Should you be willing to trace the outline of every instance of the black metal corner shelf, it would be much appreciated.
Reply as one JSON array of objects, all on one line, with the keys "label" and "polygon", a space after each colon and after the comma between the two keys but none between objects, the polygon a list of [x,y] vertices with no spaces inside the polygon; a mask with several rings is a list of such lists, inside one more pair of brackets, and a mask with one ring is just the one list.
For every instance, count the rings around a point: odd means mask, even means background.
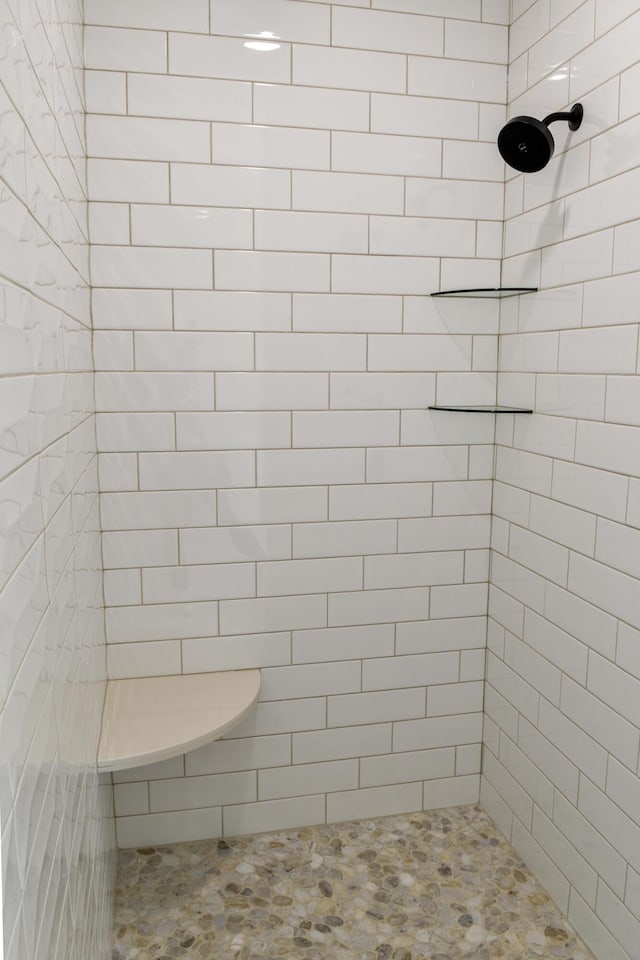
[{"label": "black metal corner shelf", "polygon": [[538,287],[499,287],[495,288],[475,288],[448,290],[432,292],[431,297],[468,298],[503,299],[536,292],[538,291]]},{"label": "black metal corner shelf", "polygon": [[534,409],[494,405],[448,405],[440,404],[438,405],[429,405],[428,410],[456,412],[484,413],[499,414],[532,414]]}]

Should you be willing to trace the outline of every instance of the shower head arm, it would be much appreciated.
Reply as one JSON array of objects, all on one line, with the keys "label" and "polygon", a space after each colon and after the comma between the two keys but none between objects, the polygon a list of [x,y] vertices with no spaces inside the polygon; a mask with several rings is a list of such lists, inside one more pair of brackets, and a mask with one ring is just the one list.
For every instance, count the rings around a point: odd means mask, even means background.
[{"label": "shower head arm", "polygon": [[583,109],[581,104],[576,104],[571,111],[565,112],[554,112],[543,119],[542,123],[546,126],[554,122],[564,120],[568,121],[569,128],[574,131],[580,127],[583,117]]}]

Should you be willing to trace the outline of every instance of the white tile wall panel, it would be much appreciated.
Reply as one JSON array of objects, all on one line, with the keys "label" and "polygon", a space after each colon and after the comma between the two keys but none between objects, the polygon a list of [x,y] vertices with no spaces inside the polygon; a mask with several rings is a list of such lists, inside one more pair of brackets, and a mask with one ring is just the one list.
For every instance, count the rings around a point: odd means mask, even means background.
[{"label": "white tile wall panel", "polygon": [[338,759],[371,756],[391,753],[391,723],[379,723],[370,725],[346,727],[293,734],[293,747],[292,754],[294,763],[305,762],[323,762],[330,758]]},{"label": "white tile wall panel", "polygon": [[333,558],[327,559],[318,559],[266,562],[259,563],[257,571],[257,596],[284,596],[294,591],[302,593],[325,593],[336,590],[354,590],[362,587],[362,561],[359,557]]},{"label": "white tile wall panel", "polygon": [[[92,396],[91,324],[87,232],[88,216],[82,83],[82,4],[2,6],[3,46],[0,92],[4,137],[0,190],[5,204],[0,332],[2,398],[0,476],[0,511],[3,515],[0,552],[0,617],[3,645],[0,691],[0,755],[4,764],[1,790],[5,954],[8,960],[29,960],[63,954],[71,960],[89,955],[106,960],[110,947],[114,837],[110,785],[100,786],[95,766],[105,674],[94,404]],[[95,226],[123,237],[120,209],[111,222],[94,220]]]},{"label": "white tile wall panel", "polygon": [[328,131],[306,130],[302,129],[238,123],[236,115],[232,115],[230,123],[214,123],[212,129],[212,153],[214,162],[218,164],[236,164],[241,166],[247,164],[263,167],[294,167],[298,169],[328,169],[330,165],[330,135]]},{"label": "white tile wall panel", "polygon": [[167,289],[174,287],[208,289],[212,284],[212,252],[205,250],[190,251],[167,248],[127,247],[99,246],[95,245],[92,250],[92,275],[96,285],[107,287],[115,283],[128,284],[133,287],[146,287],[151,285]]},{"label": "white tile wall panel", "polygon": [[217,529],[210,527],[180,531],[180,562],[190,564],[213,563],[228,563],[255,560],[262,561],[288,559],[291,554],[291,534],[290,525],[274,525],[263,526],[236,526]]},{"label": "white tile wall panel", "polygon": [[332,20],[332,43],[337,46],[358,47],[388,51],[393,49],[405,54],[412,53],[423,55],[442,55],[444,24],[439,19],[397,15],[391,12],[366,12],[353,9],[335,9]]},{"label": "white tile wall panel", "polygon": [[402,178],[370,174],[299,171],[294,171],[292,181],[292,206],[297,209],[322,211],[326,210],[359,213],[402,214],[404,203],[404,184]]}]

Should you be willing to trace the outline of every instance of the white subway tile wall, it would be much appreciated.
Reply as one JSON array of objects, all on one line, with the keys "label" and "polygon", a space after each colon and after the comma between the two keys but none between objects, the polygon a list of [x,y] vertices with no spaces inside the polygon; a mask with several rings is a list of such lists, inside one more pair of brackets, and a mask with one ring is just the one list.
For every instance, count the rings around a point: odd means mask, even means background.
[{"label": "white subway tile wall", "polygon": [[508,2],[303,2],[296,0],[192,0],[185,4],[86,0],[89,182],[92,207],[96,391],[110,675],[116,677],[261,666],[264,682],[257,710],[224,740],[152,773],[146,768],[115,777],[120,845],[236,833],[477,800],[494,431],[492,421],[427,413],[435,398],[495,402],[498,312],[490,303],[475,313],[428,297],[442,285],[494,284],[500,270],[503,175],[493,144],[505,111]]},{"label": "white subway tile wall", "polygon": [[[114,839],[111,784],[98,781],[96,762],[105,675],[105,661],[95,420],[93,403],[82,59],[82,3],[78,0],[41,4],[9,1],[0,4],[0,248],[0,792],[4,960],[106,960],[110,956]],[[106,204],[93,211],[92,224],[105,243],[122,242],[127,208]],[[127,366],[127,345],[121,338],[105,355],[105,362]],[[131,590],[125,569],[108,587],[114,595]],[[137,37],[126,36],[121,57],[131,57]],[[117,103],[119,82],[101,88]],[[137,47],[148,66],[154,47]]]},{"label": "white subway tile wall", "polygon": [[638,35],[640,19],[636,4],[595,0],[560,2],[513,0],[510,57],[510,115],[529,113],[539,117],[582,100],[586,116],[578,133],[555,124],[556,156],[540,174],[522,175],[508,168],[503,278],[510,283],[541,283],[543,292],[502,309],[498,394],[502,403],[517,403],[525,396],[537,411],[533,417],[499,422],[497,444],[484,753],[481,800],[600,959],[631,960],[637,956],[640,921],[637,880],[640,852],[640,668],[638,526],[637,498],[639,410],[637,227],[637,117]]}]

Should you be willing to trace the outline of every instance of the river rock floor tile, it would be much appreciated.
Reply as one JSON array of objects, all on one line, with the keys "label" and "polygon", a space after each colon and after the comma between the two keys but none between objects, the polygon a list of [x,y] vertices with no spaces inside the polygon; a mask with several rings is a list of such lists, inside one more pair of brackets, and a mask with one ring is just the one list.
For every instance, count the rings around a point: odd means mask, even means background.
[{"label": "river rock floor tile", "polygon": [[467,806],[229,839],[185,843],[120,852],[116,902],[114,960],[332,960],[593,960],[592,956],[507,841],[478,806]]}]

